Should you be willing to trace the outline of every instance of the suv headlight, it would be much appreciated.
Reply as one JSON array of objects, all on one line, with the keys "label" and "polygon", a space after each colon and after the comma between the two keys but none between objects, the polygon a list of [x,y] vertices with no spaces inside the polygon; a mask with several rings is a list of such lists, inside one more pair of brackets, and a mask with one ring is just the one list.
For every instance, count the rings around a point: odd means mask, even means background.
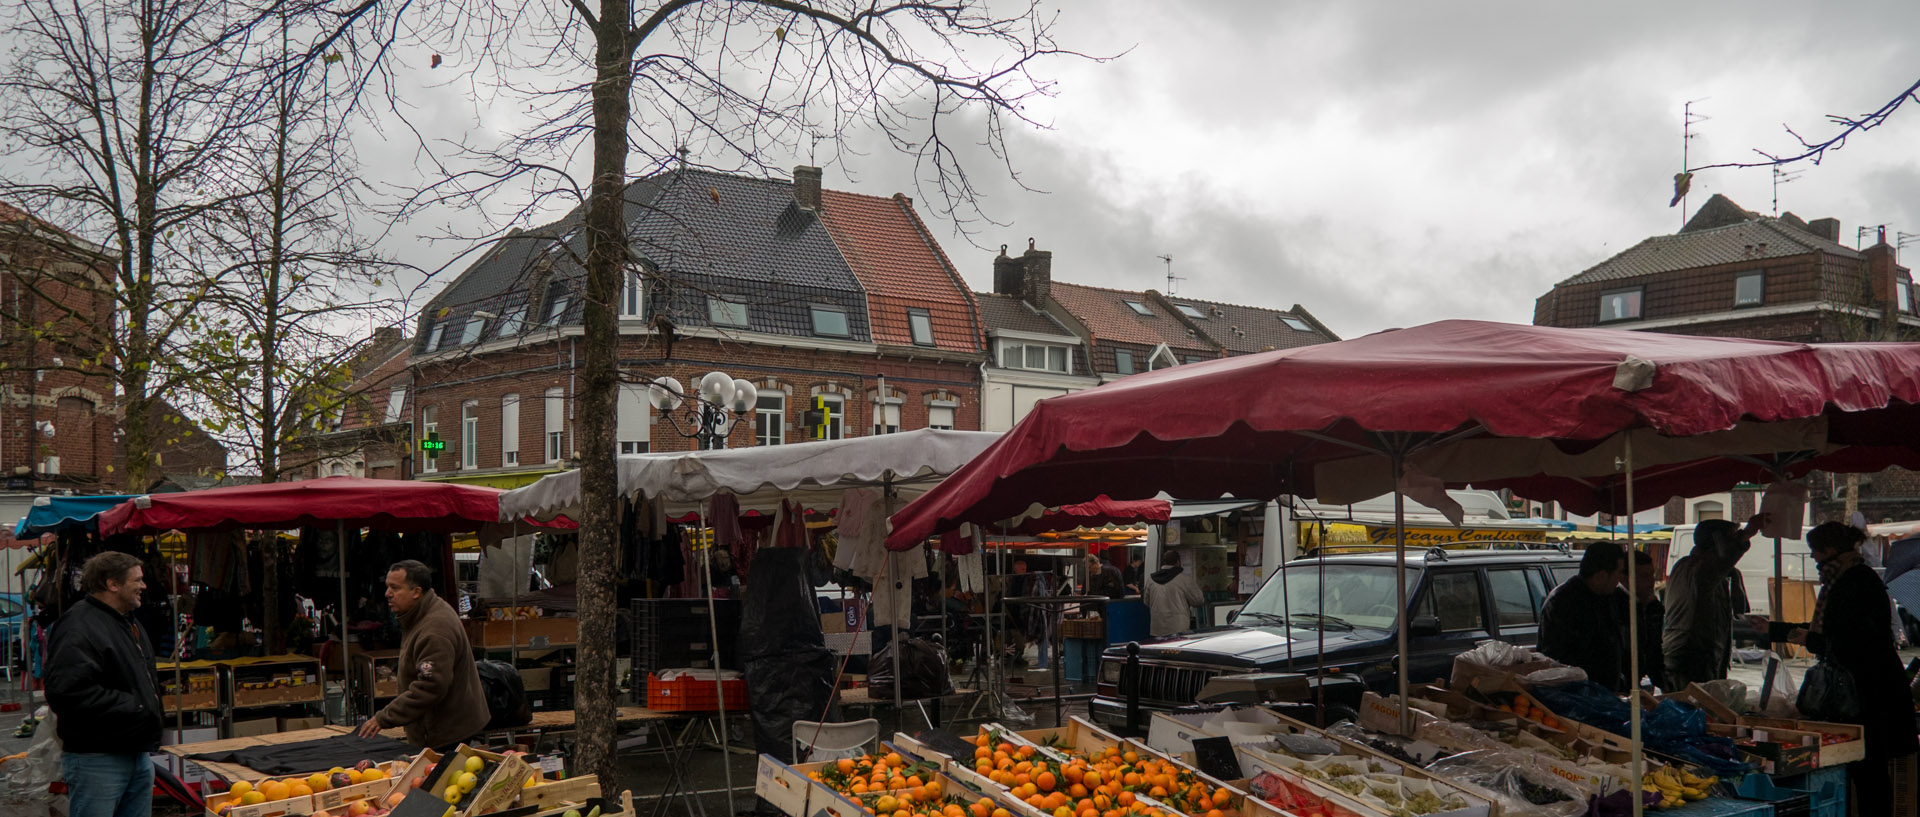
[{"label": "suv headlight", "polygon": [[1103,659],[1100,664],[1098,683],[1105,684],[1119,684],[1123,667],[1122,662],[1115,660]]}]

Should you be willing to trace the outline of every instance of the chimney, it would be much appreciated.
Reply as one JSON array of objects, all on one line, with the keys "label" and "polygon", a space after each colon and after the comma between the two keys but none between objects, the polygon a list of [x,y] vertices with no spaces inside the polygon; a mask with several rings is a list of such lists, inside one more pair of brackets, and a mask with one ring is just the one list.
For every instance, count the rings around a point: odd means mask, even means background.
[{"label": "chimney", "polygon": [[1841,225],[1837,218],[1821,218],[1809,222],[1808,227],[1810,232],[1818,236],[1837,243],[1839,240]]},{"label": "chimney", "polygon": [[1895,248],[1884,241],[1884,231],[1878,243],[1862,251],[1866,258],[1871,298],[1876,306],[1890,306],[1895,304],[1897,295],[1895,289],[1898,279],[1898,271]]},{"label": "chimney", "polygon": [[809,166],[796,166],[793,171],[793,183],[795,202],[800,208],[818,213],[821,207],[822,172],[820,168]]},{"label": "chimney", "polygon": [[1020,261],[1007,255],[1007,246],[1002,244],[998,255],[994,260],[994,292],[1024,299],[1024,272]]},{"label": "chimney", "polygon": [[1020,259],[1024,269],[1023,277],[1024,281],[1022,297],[1029,303],[1037,307],[1043,306],[1050,296],[1051,280],[1051,252],[1038,250],[1034,245],[1034,240],[1030,237],[1028,249]]},{"label": "chimney", "polygon": [[393,344],[403,338],[402,329],[396,325],[376,328],[371,339],[371,346],[378,348]]}]

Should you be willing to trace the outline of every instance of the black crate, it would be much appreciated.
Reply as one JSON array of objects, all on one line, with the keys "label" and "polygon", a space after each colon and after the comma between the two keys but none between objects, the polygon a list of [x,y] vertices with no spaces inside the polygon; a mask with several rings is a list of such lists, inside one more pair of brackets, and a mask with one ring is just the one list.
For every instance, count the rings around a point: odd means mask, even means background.
[{"label": "black crate", "polygon": [[736,646],[740,617],[740,602],[733,600],[714,600],[711,614],[705,599],[637,599],[632,602],[632,689],[643,689],[646,673],[660,669],[690,667],[711,668],[716,634],[722,669],[740,669]]}]

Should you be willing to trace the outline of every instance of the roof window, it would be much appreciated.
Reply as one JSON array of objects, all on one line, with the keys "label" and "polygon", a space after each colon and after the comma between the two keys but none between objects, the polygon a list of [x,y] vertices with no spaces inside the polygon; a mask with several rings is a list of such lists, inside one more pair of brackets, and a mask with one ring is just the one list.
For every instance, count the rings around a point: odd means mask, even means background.
[{"label": "roof window", "polygon": [[1278,318],[1290,328],[1302,332],[1313,332],[1312,328],[1299,318],[1291,316],[1282,315]]},{"label": "roof window", "polygon": [[1152,316],[1153,312],[1141,302],[1130,300],[1125,300],[1122,302],[1138,315],[1147,316]]},{"label": "roof window", "polygon": [[810,306],[813,333],[818,336],[839,337],[850,337],[849,323],[846,311],[838,307],[819,305]]},{"label": "roof window", "polygon": [[912,341],[915,345],[926,346],[934,346],[934,341],[930,313],[924,309],[908,309],[907,312]]},{"label": "roof window", "polygon": [[1204,319],[1208,316],[1202,310],[1191,304],[1180,303],[1175,305],[1183,315],[1191,318],[1200,319]]}]

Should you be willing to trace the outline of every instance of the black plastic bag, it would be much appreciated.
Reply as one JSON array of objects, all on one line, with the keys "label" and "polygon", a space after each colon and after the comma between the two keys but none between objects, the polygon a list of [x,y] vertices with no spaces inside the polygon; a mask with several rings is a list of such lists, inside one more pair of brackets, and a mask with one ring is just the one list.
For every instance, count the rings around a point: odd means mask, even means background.
[{"label": "black plastic bag", "polygon": [[[756,750],[784,763],[799,762],[793,755],[793,724],[796,720],[835,721],[829,709],[838,660],[824,645],[818,606],[808,571],[810,556],[808,548],[772,548],[759,549],[753,556],[740,618],[737,652],[747,680],[749,706]],[[767,815],[778,815],[780,810],[763,799],[757,799],[757,812]]]},{"label": "black plastic bag", "polygon": [[1861,706],[1858,690],[1850,671],[1830,661],[1824,656],[1804,675],[1795,706],[1806,719],[1830,722],[1858,722]]},{"label": "black plastic bag", "polygon": [[919,638],[895,639],[873,654],[869,662],[869,681],[870,693],[875,700],[891,699],[894,695],[893,682],[893,658],[891,652],[897,644],[905,643],[900,658],[900,670],[903,681],[900,696],[907,699],[919,699],[951,694],[953,689],[947,669],[947,657],[943,648],[928,639]]},{"label": "black plastic bag", "polygon": [[532,720],[531,704],[526,694],[521,676],[511,663],[495,660],[482,660],[475,663],[490,714],[490,719],[487,728],[492,729],[525,725]]}]

